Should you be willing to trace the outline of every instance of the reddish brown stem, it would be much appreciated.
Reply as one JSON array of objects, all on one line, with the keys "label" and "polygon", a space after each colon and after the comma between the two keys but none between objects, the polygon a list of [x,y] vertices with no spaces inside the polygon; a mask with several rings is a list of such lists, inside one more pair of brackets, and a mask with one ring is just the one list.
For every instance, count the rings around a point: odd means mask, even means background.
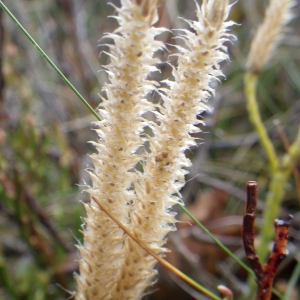
[{"label": "reddish brown stem", "polygon": [[253,270],[257,279],[257,280],[261,280],[264,275],[262,266],[255,252],[254,243],[254,230],[255,216],[257,201],[257,183],[254,181],[249,181],[247,184],[247,196],[246,209],[246,213],[243,220],[243,229],[242,233],[245,252],[247,257],[249,261],[250,266]]},{"label": "reddish brown stem", "polygon": [[254,246],[254,228],[255,216],[257,201],[257,183],[254,181],[249,181],[247,185],[247,194],[246,213],[244,217],[242,234],[245,252],[248,259],[249,263],[255,274],[257,283],[258,285],[257,300],[268,300],[271,298],[272,290],[272,286],[275,274],[280,263],[285,256],[285,246],[286,246],[289,229],[292,219],[291,214],[286,221],[276,219],[274,223],[275,231],[275,240],[273,249],[266,264],[262,266],[256,254]]},{"label": "reddish brown stem", "polygon": [[264,266],[264,276],[262,281],[258,282],[259,286],[258,294],[257,299],[262,300],[271,299],[273,281],[278,267],[281,261],[285,258],[286,254],[285,249],[288,237],[289,229],[291,222],[293,217],[290,214],[287,220],[281,220],[277,219],[274,221],[275,233],[275,240],[273,248],[268,260]]}]

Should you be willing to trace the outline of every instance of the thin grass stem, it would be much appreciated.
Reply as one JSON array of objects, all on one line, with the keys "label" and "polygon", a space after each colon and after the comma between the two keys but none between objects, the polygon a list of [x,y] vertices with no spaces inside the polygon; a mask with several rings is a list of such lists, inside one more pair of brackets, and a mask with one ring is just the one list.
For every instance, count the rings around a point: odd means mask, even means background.
[{"label": "thin grass stem", "polygon": [[245,93],[247,100],[247,107],[250,121],[251,121],[258,135],[260,142],[266,153],[270,164],[271,172],[275,172],[278,167],[278,159],[275,150],[274,146],[271,141],[269,137],[266,129],[262,121],[257,101],[256,94],[256,90],[258,75],[247,71],[244,78],[245,88]]},{"label": "thin grass stem", "polygon": [[50,65],[70,88],[82,102],[99,121],[101,121],[100,117],[96,112],[84,98],[72,84],[66,77],[59,69],[49,57],[42,49],[21,24],[11,12],[4,4],[1,0],[0,5],[2,8],[12,20],[20,29],[23,33],[37,49]]},{"label": "thin grass stem", "polygon": [[184,212],[194,221],[197,226],[201,229],[208,235],[209,235],[212,240],[223,250],[231,257],[242,267],[250,274],[253,276],[255,276],[255,275],[252,269],[248,266],[232,252],[220,241],[200,222],[188,211],[189,210],[182,205],[180,203],[179,205]]},{"label": "thin grass stem", "polygon": [[[184,205],[179,204],[180,208],[194,221],[196,225],[198,225],[200,229],[202,229],[205,233],[209,235],[213,241],[231,257],[242,267],[250,274],[254,277],[255,277],[254,271],[247,265],[241,260],[223,244],[200,222],[190,213],[188,209],[183,206]],[[272,292],[280,299],[284,299],[284,296],[279,292],[275,289],[273,287]]]}]

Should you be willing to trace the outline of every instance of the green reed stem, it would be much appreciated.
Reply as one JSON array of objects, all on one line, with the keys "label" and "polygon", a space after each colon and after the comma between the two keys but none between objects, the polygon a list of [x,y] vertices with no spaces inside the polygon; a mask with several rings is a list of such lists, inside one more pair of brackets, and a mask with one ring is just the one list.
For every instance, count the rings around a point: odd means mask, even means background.
[{"label": "green reed stem", "polygon": [[[232,252],[220,241],[200,222],[188,211],[189,210],[182,205],[180,203],[179,205],[181,208],[195,223],[201,229],[208,235],[210,236],[213,241],[231,257],[242,267],[250,274],[254,277],[255,275],[253,270],[241,260]],[[275,289],[273,287],[272,292],[280,299],[284,299],[282,295]]]},{"label": "green reed stem", "polygon": [[101,121],[100,117],[96,112],[84,98],[77,90],[72,84],[59,69],[37,43],[26,30],[16,18],[4,4],[1,0],[0,5],[2,8],[12,20],[21,30],[24,34],[31,42],[37,49],[50,65],[70,88],[82,102],[99,121]]},{"label": "green reed stem", "polygon": [[267,131],[262,121],[256,97],[256,88],[258,77],[258,75],[250,72],[246,72],[244,79],[245,85],[245,92],[247,100],[247,106],[249,118],[257,133],[261,144],[265,151],[267,155],[271,169],[271,172],[275,172],[278,167],[278,159],[272,142],[268,135]]},{"label": "green reed stem", "polygon": [[189,210],[182,205],[180,203],[179,205],[184,212],[194,221],[197,226],[201,229],[208,235],[209,235],[212,240],[223,250],[231,257],[242,267],[250,274],[254,276],[255,276],[254,271],[248,266],[239,258],[231,251],[220,241],[200,222],[188,211]]}]

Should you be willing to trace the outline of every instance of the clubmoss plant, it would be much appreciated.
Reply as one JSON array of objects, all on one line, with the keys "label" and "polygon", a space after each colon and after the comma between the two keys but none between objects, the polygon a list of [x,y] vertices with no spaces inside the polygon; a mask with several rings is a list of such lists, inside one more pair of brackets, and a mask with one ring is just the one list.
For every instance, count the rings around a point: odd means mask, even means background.
[{"label": "clubmoss plant", "polygon": [[[180,200],[179,190],[184,184],[184,176],[187,172],[185,168],[191,165],[183,151],[197,144],[191,134],[199,131],[197,115],[208,109],[204,103],[210,98],[214,91],[210,86],[210,82],[222,74],[218,64],[227,59],[227,48],[222,44],[230,38],[226,28],[233,22],[226,22],[230,8],[227,0],[215,0],[203,1],[201,8],[197,5],[197,13],[198,21],[188,23],[194,32],[183,30],[180,38],[184,40],[186,48],[179,47],[178,67],[173,69],[174,83],[168,80],[164,82],[167,86],[158,90],[164,103],[156,109],[152,103],[145,100],[145,96],[156,88],[147,78],[150,71],[155,71],[153,53],[164,46],[161,42],[154,41],[154,37],[164,30],[151,27],[156,18],[156,2],[148,0],[142,1],[123,0],[120,8],[116,8],[120,27],[112,34],[106,35],[114,40],[114,45],[109,45],[111,62],[106,68],[110,82],[104,87],[107,97],[101,104],[100,111],[103,121],[98,123],[99,141],[94,144],[99,153],[92,155],[94,169],[89,172],[94,186],[88,189],[91,197],[98,200],[85,205],[87,213],[84,231],[84,245],[78,247],[81,255],[80,266],[80,274],[77,278],[78,290],[76,300],[107,299],[141,299],[145,290],[151,283],[156,272],[154,268],[156,260],[131,239],[97,206],[98,201],[132,233],[158,255],[163,255],[166,234],[175,228],[175,214],[170,211],[171,207]],[[148,111],[154,112],[158,122],[149,122],[141,116]],[[149,126],[153,132],[154,137],[141,138],[144,126]],[[150,143],[150,151],[144,150],[142,155],[136,153],[143,145],[146,139]],[[143,173],[133,169],[140,160],[143,164]]]}]

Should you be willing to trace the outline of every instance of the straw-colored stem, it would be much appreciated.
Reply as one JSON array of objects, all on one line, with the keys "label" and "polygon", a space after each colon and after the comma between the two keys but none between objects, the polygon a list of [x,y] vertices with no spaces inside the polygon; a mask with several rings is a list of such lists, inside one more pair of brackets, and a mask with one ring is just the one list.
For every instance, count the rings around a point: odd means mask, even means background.
[{"label": "straw-colored stem", "polygon": [[142,241],[137,238],[134,233],[131,233],[129,229],[110,213],[96,198],[92,197],[92,198],[97,204],[102,211],[110,218],[135,242],[142,248],[150,255],[154,258],[162,265],[174,274],[183,280],[191,286],[200,292],[206,295],[212,299],[221,300],[221,298],[220,298],[192,279],[183,273],[171,264],[158,255],[152,250]]}]

